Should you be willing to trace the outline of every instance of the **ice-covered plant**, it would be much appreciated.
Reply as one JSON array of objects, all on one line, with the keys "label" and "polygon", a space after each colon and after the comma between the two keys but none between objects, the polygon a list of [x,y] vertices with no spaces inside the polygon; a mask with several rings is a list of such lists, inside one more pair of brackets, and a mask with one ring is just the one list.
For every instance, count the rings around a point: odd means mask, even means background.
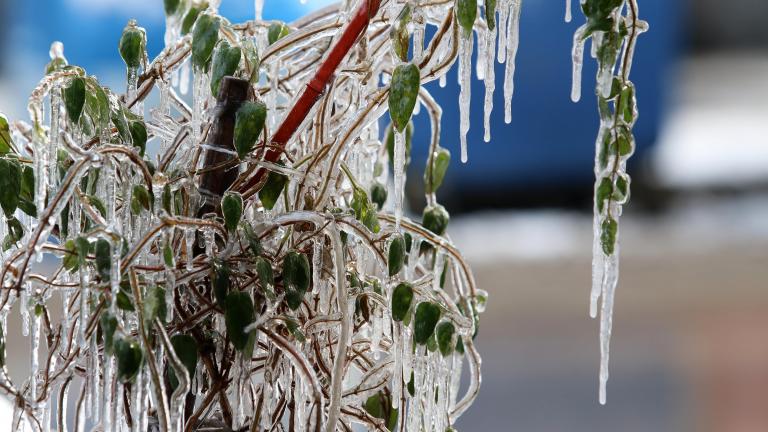
[{"label": "ice-covered plant", "polygon": [[[242,430],[350,431],[356,423],[371,430],[448,431],[476,397],[480,383],[480,358],[472,342],[488,295],[477,287],[469,267],[446,233],[450,216],[436,198],[452,156],[439,142],[441,110],[423,84],[444,78],[458,58],[461,89],[461,159],[466,161],[471,75],[485,80],[485,138],[489,141],[495,60],[506,64],[504,83],[506,121],[510,121],[521,0],[346,0],[291,23],[262,20],[262,0],[256,0],[256,19],[235,25],[218,14],[218,1],[164,0],[167,25],[164,50],[151,62],[146,53],[146,31],[130,20],[117,48],[128,69],[126,93],[112,92],[84,70],[67,62],[60,43],[52,44],[50,65],[29,100],[30,123],[0,119],[0,203],[4,212],[0,306],[0,389],[14,400],[13,430]],[[576,100],[584,41],[589,37],[599,65],[598,90],[601,123],[596,156],[595,277],[592,300],[603,294],[603,358],[607,360],[611,302],[616,282],[618,217],[628,196],[629,180],[623,169],[633,147],[631,130],[637,114],[629,71],[637,34],[646,27],[638,20],[636,0],[585,0],[581,4],[588,23],[577,31],[574,49],[574,96]],[[421,111],[430,118],[432,135],[424,177],[426,205],[420,224],[403,216],[403,191],[411,146],[412,116]],[[16,303],[31,343],[31,373],[26,381],[14,384],[5,368],[5,320]],[[470,372],[468,384],[459,386],[465,361]],[[471,61],[476,33],[478,54],[474,69]],[[37,265],[50,256],[53,270]],[[378,126],[381,117],[391,120],[385,131]]]}]

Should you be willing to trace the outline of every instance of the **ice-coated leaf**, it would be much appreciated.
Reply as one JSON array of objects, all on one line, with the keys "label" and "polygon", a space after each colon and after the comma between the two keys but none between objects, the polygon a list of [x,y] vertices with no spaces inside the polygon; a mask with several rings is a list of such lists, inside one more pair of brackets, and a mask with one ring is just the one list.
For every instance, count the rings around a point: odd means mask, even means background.
[{"label": "ice-coated leaf", "polygon": [[257,141],[263,130],[267,114],[267,109],[265,104],[258,101],[257,102],[245,101],[238,110],[235,117],[234,145],[240,159],[244,159],[247,155],[251,153]]},{"label": "ice-coated leaf", "polygon": [[391,307],[392,319],[399,322],[404,320],[411,306],[414,295],[412,286],[408,283],[404,282],[397,285],[397,287],[393,290]]},{"label": "ice-coated leaf", "polygon": [[15,217],[11,217],[6,220],[8,229],[8,233],[3,240],[2,249],[6,251],[15,245],[23,238],[24,234],[24,228],[19,220]]},{"label": "ice-coated leaf", "polygon": [[433,154],[431,159],[431,163],[425,172],[425,185],[426,193],[436,193],[440,186],[441,186],[450,163],[451,157],[450,153],[446,148],[438,147]]},{"label": "ice-coated leaf", "polygon": [[96,241],[95,250],[95,260],[98,273],[102,280],[106,281],[110,280],[111,272],[111,266],[112,262],[111,257],[111,245],[106,239],[101,238]]},{"label": "ice-coated leaf", "polygon": [[82,113],[85,102],[86,92],[85,86],[85,81],[82,77],[76,76],[70,82],[64,89],[62,93],[67,114],[70,120],[73,124],[77,124]]},{"label": "ice-coated leaf", "polygon": [[259,80],[260,58],[257,46],[253,39],[247,39],[241,42],[241,46],[245,65],[248,72],[248,79],[251,84],[256,84]]},{"label": "ice-coated leaf", "polygon": [[388,258],[388,266],[389,276],[391,277],[399,273],[403,266],[405,259],[405,239],[400,235],[395,235],[389,245]]},{"label": "ice-coated leaf", "polygon": [[0,204],[7,217],[12,217],[18,206],[20,198],[22,181],[22,170],[19,161],[15,159],[0,159]]},{"label": "ice-coated leaf", "polygon": [[100,324],[104,341],[103,344],[105,354],[111,355],[113,350],[114,336],[116,330],[118,325],[118,322],[114,315],[113,315],[108,311],[104,311],[100,318]]},{"label": "ice-coated leaf", "polygon": [[251,253],[255,256],[259,256],[262,252],[262,247],[261,242],[258,236],[251,225],[247,221],[242,224],[243,229],[242,232],[248,242],[248,246]]},{"label": "ice-coated leaf", "polygon": [[270,171],[266,182],[263,188],[259,192],[259,197],[265,209],[270,210],[274,207],[282,192],[289,180],[287,176],[276,172]]},{"label": "ice-coated leaf", "polygon": [[410,63],[403,65],[398,65],[393,72],[390,86],[389,105],[390,116],[394,125],[397,130],[403,132],[410,119],[416,103],[420,86],[420,73],[419,68],[414,64]]},{"label": "ice-coated leaf", "polygon": [[123,31],[119,44],[119,52],[123,60],[128,68],[136,68],[140,67],[146,46],[146,38],[144,29],[137,26],[135,21],[131,20]]},{"label": "ice-coated leaf", "polygon": [[451,355],[454,349],[453,338],[455,332],[455,328],[452,323],[448,321],[444,321],[437,326],[436,331],[436,338],[439,349],[442,355],[445,356]]},{"label": "ice-coated leaf", "polygon": [[[193,378],[198,360],[198,352],[197,343],[192,336],[185,334],[177,334],[171,337],[171,344],[178,358],[188,371],[190,378]],[[168,369],[168,374],[171,387],[175,389],[178,385],[178,379],[173,368],[169,366]]]},{"label": "ice-coated leaf", "polygon": [[221,202],[222,213],[224,218],[225,226],[229,232],[233,232],[236,230],[242,216],[243,210],[243,203],[242,196],[236,192],[226,192]]},{"label": "ice-coated leaf", "polygon": [[121,338],[114,341],[114,350],[117,361],[117,366],[118,378],[123,382],[131,382],[138,372],[143,361],[143,352],[138,343],[133,338]]},{"label": "ice-coated leaf", "polygon": [[164,0],[164,9],[166,16],[170,16],[176,14],[178,11],[181,4],[181,0]]},{"label": "ice-coated leaf", "polygon": [[218,36],[220,25],[220,18],[204,13],[198,17],[193,30],[192,49],[192,62],[199,70],[207,70],[210,62],[213,50],[218,40]]},{"label": "ice-coated leaf", "polygon": [[613,193],[613,183],[609,177],[603,177],[600,182],[596,191],[596,205],[599,212],[602,213],[605,207],[606,200],[609,200]]},{"label": "ice-coated leaf", "polygon": [[412,19],[412,7],[410,3],[405,3],[404,5],[390,29],[390,37],[392,42],[392,46],[395,53],[402,62],[407,62],[408,53],[410,44],[410,35],[408,31],[408,26]]},{"label": "ice-coated leaf", "polygon": [[212,280],[214,296],[218,304],[223,307],[224,305],[231,286],[231,270],[228,263],[225,261],[220,261],[218,260],[214,262],[214,268]]},{"label": "ice-coated leaf", "polygon": [[477,15],[477,0],[456,0],[456,14],[458,22],[464,31],[465,36],[471,34]]},{"label": "ice-coated leaf", "polygon": [[218,95],[221,80],[225,76],[233,76],[237,70],[241,57],[241,51],[239,47],[230,45],[224,38],[217,43],[213,53],[211,68],[211,91],[213,95]]},{"label": "ice-coated leaf", "polygon": [[158,285],[148,287],[147,293],[144,299],[144,312],[145,326],[150,327],[155,318],[158,318],[161,322],[165,323],[167,316],[168,306],[166,302],[166,298],[165,289]]},{"label": "ice-coated leaf", "polygon": [[613,254],[615,250],[616,240],[618,228],[618,224],[616,220],[610,217],[601,223],[601,243],[602,249],[605,255],[609,256]]},{"label": "ice-coated leaf", "polygon": [[447,228],[450,218],[448,213],[442,205],[438,204],[434,204],[426,207],[423,213],[422,224],[425,228],[438,235],[443,235]]},{"label": "ice-coated leaf", "polygon": [[176,268],[175,267],[175,261],[173,251],[170,244],[166,244],[163,249],[163,259],[166,267],[170,269]]},{"label": "ice-coated leaf", "polygon": [[153,197],[144,185],[138,184],[133,186],[132,192],[131,209],[132,213],[137,215],[141,213],[142,209],[149,211],[153,206]]},{"label": "ice-coated leaf", "polygon": [[485,14],[487,25],[490,30],[494,30],[496,26],[495,13],[496,15],[496,6],[497,0],[484,0],[485,10]]},{"label": "ice-coated leaf", "polygon": [[385,185],[378,181],[374,181],[371,185],[370,196],[371,194],[371,201],[376,204],[378,209],[382,210],[386,202],[387,197],[388,193]]},{"label": "ice-coated leaf", "polygon": [[245,328],[254,321],[255,317],[253,302],[251,298],[247,293],[236,291],[228,294],[226,298],[225,311],[225,323],[228,336],[234,347],[249,357],[252,352],[255,340],[255,332],[253,331],[246,333]]},{"label": "ice-coated leaf", "polygon": [[79,266],[79,258],[74,239],[70,239],[65,242],[64,247],[66,251],[62,258],[62,264],[66,270],[70,271],[75,271]]},{"label": "ice-coated leaf", "polygon": [[181,34],[184,35],[188,34],[193,28],[198,18],[201,11],[205,10],[208,6],[207,2],[206,2],[198,6],[192,5],[184,17],[181,28]]},{"label": "ice-coated leaf", "polygon": [[138,148],[140,156],[144,156],[146,148],[146,143],[148,138],[146,126],[144,122],[140,120],[130,121],[129,128],[133,146]]},{"label": "ice-coated leaf", "polygon": [[413,339],[416,344],[424,345],[433,334],[441,315],[441,311],[439,306],[430,302],[422,302],[416,307],[414,319],[414,328]]},{"label": "ice-coated leaf", "polygon": [[308,289],[311,275],[309,262],[306,255],[295,251],[291,251],[286,254],[283,263],[282,277],[285,290],[286,301],[289,307],[293,310],[298,309],[302,302],[304,295]]},{"label": "ice-coated leaf", "polygon": [[271,45],[282,38],[286,36],[290,33],[290,28],[288,28],[286,24],[282,22],[275,22],[269,26],[268,31],[268,45]]},{"label": "ice-coated leaf", "polygon": [[9,122],[8,124],[7,117],[2,113],[0,113],[0,156],[9,153],[12,149],[12,139],[10,133]]}]

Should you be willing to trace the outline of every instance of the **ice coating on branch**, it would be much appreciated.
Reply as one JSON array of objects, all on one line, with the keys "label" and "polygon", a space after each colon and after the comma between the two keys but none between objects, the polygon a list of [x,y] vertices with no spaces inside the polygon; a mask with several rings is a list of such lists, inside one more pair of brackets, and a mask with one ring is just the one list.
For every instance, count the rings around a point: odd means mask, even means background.
[{"label": "ice coating on branch", "polygon": [[459,72],[458,70],[460,89],[459,101],[460,115],[460,132],[461,154],[461,162],[466,163],[468,159],[467,142],[467,134],[470,128],[470,115],[471,87],[472,67],[471,63],[473,47],[474,43],[472,34],[460,36],[459,45]]},{"label": "ice coating on branch", "polygon": [[393,163],[394,177],[394,212],[396,220],[396,229],[399,229],[401,219],[403,215],[403,208],[405,181],[405,165],[406,153],[405,136],[407,128],[402,131],[398,131],[394,126],[392,132],[394,135],[394,159]]}]

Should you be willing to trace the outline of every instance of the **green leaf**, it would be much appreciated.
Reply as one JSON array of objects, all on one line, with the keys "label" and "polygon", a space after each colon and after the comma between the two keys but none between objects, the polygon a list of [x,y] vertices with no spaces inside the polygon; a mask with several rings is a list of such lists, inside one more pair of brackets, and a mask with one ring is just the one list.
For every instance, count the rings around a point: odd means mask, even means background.
[{"label": "green leaf", "polygon": [[405,239],[400,235],[395,235],[389,245],[388,258],[388,264],[389,276],[391,277],[399,273],[403,266],[405,261]]},{"label": "green leaf", "polygon": [[[177,334],[171,337],[171,344],[176,355],[187,370],[187,371],[191,380],[194,376],[198,360],[198,350],[196,341],[192,336],[185,334]],[[168,374],[171,387],[175,389],[179,383],[173,368],[169,366],[168,369]]]},{"label": "green leaf", "polygon": [[257,102],[245,101],[238,110],[235,116],[234,141],[234,145],[240,159],[244,159],[247,155],[251,153],[263,130],[267,114],[267,109],[265,104],[261,102]]},{"label": "green leaf", "polygon": [[163,257],[166,268],[171,269],[175,268],[175,261],[173,251],[171,247],[170,243],[166,243],[163,249]]},{"label": "green leaf", "polygon": [[80,259],[75,240],[71,239],[66,241],[64,247],[66,250],[66,252],[62,258],[62,264],[66,270],[72,272],[78,269],[80,264]]},{"label": "green leaf", "polygon": [[282,278],[286,293],[286,300],[290,309],[295,310],[299,308],[303,300],[304,295],[309,288],[310,280],[310,267],[308,259],[306,255],[295,251],[291,251],[286,254],[283,264]]},{"label": "green leaf", "polygon": [[306,342],[306,337],[301,328],[298,322],[290,318],[285,318],[286,327],[287,327],[289,331],[300,344]]},{"label": "green leaf", "polygon": [[15,159],[0,159],[0,205],[8,218],[12,217],[17,208],[19,203],[22,185],[22,170],[19,161]]},{"label": "green leaf", "polygon": [[400,322],[404,320],[411,306],[414,295],[412,287],[409,283],[403,282],[398,285],[393,291],[391,308],[392,312],[392,319],[395,321]]},{"label": "green leaf", "polygon": [[370,194],[371,196],[371,201],[376,205],[378,210],[382,210],[386,202],[388,192],[385,186],[381,183],[377,181],[374,181],[371,186]]},{"label": "green leaf", "polygon": [[450,153],[446,148],[438,147],[433,154],[431,160],[431,165],[428,166],[425,172],[425,183],[426,193],[430,194],[437,192],[438,188],[441,186],[449,165],[451,157]]},{"label": "green leaf", "polygon": [[463,340],[460,336],[459,338],[458,336],[456,345],[455,350],[458,354],[463,355],[465,351],[464,346]]},{"label": "green leaf", "polygon": [[262,249],[261,242],[258,235],[255,232],[252,226],[247,222],[242,223],[243,230],[242,232],[247,239],[249,248],[251,252],[254,256],[258,256],[262,253]]},{"label": "green leaf", "polygon": [[170,215],[172,214],[172,200],[173,196],[170,184],[166,183],[163,188],[163,191],[161,195],[161,202],[163,210]]},{"label": "green leaf", "polygon": [[412,369],[409,382],[407,384],[407,389],[410,395],[413,396],[415,395],[415,374]]},{"label": "green leaf", "polygon": [[442,355],[445,356],[452,354],[454,347],[453,341],[453,337],[455,333],[455,326],[450,322],[446,321],[439,324],[436,329],[436,337],[439,349]]},{"label": "green leaf", "polygon": [[421,302],[416,308],[414,320],[414,330],[413,339],[415,343],[421,345],[425,344],[435,331],[435,327],[439,320],[441,315],[441,311],[438,305],[428,302]]},{"label": "green leaf", "polygon": [[3,245],[2,249],[5,251],[11,248],[23,238],[24,234],[24,229],[20,221],[16,217],[12,217],[8,219],[7,218],[6,222],[8,226],[8,233],[3,240]]},{"label": "green leaf", "polygon": [[262,257],[257,257],[255,264],[256,270],[260,281],[263,288],[271,290],[275,286],[273,270],[271,265],[269,261]]},{"label": "green leaf", "polygon": [[117,361],[117,366],[118,378],[123,382],[131,382],[140,369],[143,359],[143,352],[138,343],[131,338],[122,338],[114,341],[114,350]]},{"label": "green leaf", "polygon": [[145,53],[146,45],[146,34],[144,29],[137,26],[135,20],[130,20],[124,29],[119,44],[119,51],[122,58],[128,68],[139,68]]},{"label": "green leaf", "polygon": [[131,121],[129,124],[129,130],[133,146],[139,148],[139,154],[143,157],[145,153],[146,149],[146,143],[148,138],[146,126],[143,121],[138,120],[136,121]]},{"label": "green leaf", "polygon": [[393,124],[397,130],[402,132],[406,127],[410,119],[416,103],[420,86],[420,72],[418,67],[414,64],[410,63],[405,65],[398,65],[395,69],[391,79],[389,101],[389,109]]},{"label": "green leaf", "polygon": [[403,7],[390,29],[390,38],[392,42],[392,46],[395,53],[402,62],[407,62],[407,58],[410,44],[410,35],[408,31],[408,26],[412,19],[412,7],[410,3],[406,3]]},{"label": "green leaf", "polygon": [[210,62],[213,50],[219,37],[218,34],[220,26],[220,18],[204,13],[198,17],[193,30],[192,49],[192,62],[195,67],[200,70],[207,70]]},{"label": "green leaf", "polygon": [[230,45],[224,38],[218,42],[215,48],[212,59],[211,78],[211,90],[213,95],[218,95],[221,79],[225,76],[233,76],[237,70],[241,59],[241,51],[239,47]]},{"label": "green leaf", "polygon": [[0,113],[0,156],[11,152],[12,148],[12,139],[10,133],[10,129],[9,124],[6,117],[3,113]]},{"label": "green leaf", "polygon": [[68,86],[64,88],[62,94],[66,111],[70,120],[73,124],[77,124],[82,113],[85,102],[85,81],[82,77],[76,76],[70,82]]},{"label": "green leaf", "polygon": [[231,271],[229,265],[224,261],[215,260],[214,265],[214,270],[212,279],[214,296],[218,304],[222,307],[224,307],[226,299],[231,287]]},{"label": "green leaf", "polygon": [[602,249],[606,256],[609,256],[613,254],[615,250],[617,234],[618,230],[618,225],[617,221],[609,217],[602,223],[601,228],[601,243]]},{"label": "green leaf", "polygon": [[222,199],[221,204],[222,212],[225,222],[225,226],[229,232],[234,232],[237,228],[242,216],[243,210],[243,203],[242,196],[236,192],[227,192]]},{"label": "green leaf", "polygon": [[285,186],[289,180],[287,176],[276,172],[270,171],[266,182],[263,188],[259,192],[259,197],[265,209],[270,210],[274,207]]},{"label": "green leaf", "polygon": [[625,123],[633,123],[635,114],[635,108],[634,87],[631,83],[622,90],[619,100],[620,99],[619,111],[623,116]]},{"label": "green leaf", "polygon": [[256,333],[253,331],[246,333],[245,328],[254,321],[255,317],[253,302],[250,296],[243,292],[235,291],[227,295],[225,311],[225,323],[228,336],[235,348],[250,357],[254,345]]},{"label": "green leaf", "polygon": [[116,304],[119,309],[124,311],[133,312],[135,311],[135,307],[133,305],[131,297],[122,289],[116,294]]},{"label": "green leaf", "polygon": [[260,78],[260,58],[257,47],[253,39],[247,39],[241,42],[243,55],[247,71],[249,71],[248,81],[252,84],[257,84]]},{"label": "green leaf", "polygon": [[630,179],[628,175],[624,174],[619,174],[616,179],[614,193],[614,199],[617,203],[621,204],[625,204],[629,198],[629,189]]},{"label": "green leaf", "polygon": [[268,45],[272,45],[277,41],[286,36],[290,33],[290,29],[282,22],[275,22],[269,26],[268,31]]},{"label": "green leaf", "polygon": [[108,311],[106,311],[101,314],[100,320],[100,324],[104,341],[103,344],[105,354],[111,355],[113,350],[114,334],[118,326],[118,322],[114,315],[113,315]]},{"label": "green leaf", "polygon": [[181,3],[181,0],[164,0],[164,8],[166,16],[171,16],[175,14],[179,11],[179,7]]},{"label": "green leaf", "polygon": [[156,317],[165,324],[167,317],[168,306],[166,302],[166,296],[165,289],[159,286],[153,286],[148,288],[146,297],[143,299],[145,326],[152,327],[152,323]]},{"label": "green leaf", "polygon": [[595,199],[597,208],[599,213],[602,213],[605,207],[605,201],[610,199],[613,193],[613,184],[610,178],[606,177],[603,177],[600,182],[597,189]]},{"label": "green leaf", "polygon": [[207,9],[208,5],[207,2],[201,4],[198,6],[192,6],[187,13],[184,18],[182,22],[181,30],[181,34],[184,35],[188,34],[192,29],[198,18],[201,11]]},{"label": "green leaf", "polygon": [[88,202],[100,213],[102,217],[106,217],[106,213],[107,213],[105,204],[97,197],[93,195],[87,195]]},{"label": "green leaf", "polygon": [[132,192],[131,209],[132,213],[136,215],[140,214],[142,208],[149,211],[153,206],[153,196],[149,192],[144,185],[138,184],[134,186]]},{"label": "green leaf", "polygon": [[96,241],[95,252],[95,257],[96,267],[99,275],[103,281],[110,281],[112,260],[111,259],[111,245],[106,239],[101,238]]},{"label": "green leaf", "polygon": [[443,206],[439,204],[435,204],[426,207],[423,213],[422,224],[425,228],[438,235],[444,235],[451,217]]},{"label": "green leaf", "polygon": [[473,27],[477,17],[477,0],[456,0],[456,14],[458,22],[464,30],[464,36],[471,35]]},{"label": "green leaf", "polygon": [[495,18],[496,12],[496,6],[497,0],[485,0],[484,4],[485,6],[485,14],[487,25],[490,30],[494,30],[496,26],[496,22]]}]

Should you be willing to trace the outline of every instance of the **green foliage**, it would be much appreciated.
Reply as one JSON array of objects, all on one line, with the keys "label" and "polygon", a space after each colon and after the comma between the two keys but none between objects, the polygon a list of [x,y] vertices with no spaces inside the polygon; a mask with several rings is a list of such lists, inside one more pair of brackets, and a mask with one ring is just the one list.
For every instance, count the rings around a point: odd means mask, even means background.
[{"label": "green foliage", "polygon": [[114,352],[117,359],[117,371],[118,379],[125,383],[132,381],[138,372],[143,362],[143,352],[138,343],[133,338],[119,338],[114,341]]},{"label": "green foliage", "polygon": [[395,235],[389,245],[388,258],[388,264],[389,276],[391,277],[399,273],[403,266],[405,261],[405,239],[400,235]]},{"label": "green foliage", "polygon": [[275,22],[269,26],[268,31],[268,45],[272,45],[277,41],[288,35],[290,33],[290,29],[285,23],[281,22]]},{"label": "green foliage", "polygon": [[219,38],[220,18],[206,13],[199,15],[193,30],[192,49],[192,62],[195,67],[200,70],[207,70],[211,59],[213,50]]},{"label": "green foliage", "polygon": [[392,42],[392,46],[395,53],[402,62],[407,62],[408,58],[408,53],[410,45],[410,35],[408,31],[408,26],[412,19],[412,5],[409,3],[405,3],[390,29],[390,37]]},{"label": "green foliage", "polygon": [[273,209],[282,192],[289,180],[288,177],[283,174],[272,171],[270,171],[266,182],[263,188],[259,192],[259,197],[265,209],[269,210]]},{"label": "green foliage", "polygon": [[247,293],[236,291],[228,294],[226,298],[225,309],[225,323],[228,336],[234,347],[239,351],[250,357],[253,350],[256,335],[254,331],[246,333],[245,328],[254,321],[255,315],[253,303],[252,299]]},{"label": "green foliage", "polygon": [[441,147],[438,147],[428,160],[428,164],[424,174],[425,186],[425,192],[429,194],[437,192],[442,183],[450,163],[451,156],[449,151]]},{"label": "green foliage", "polygon": [[266,119],[267,113],[266,105],[261,102],[255,102],[245,101],[238,110],[235,117],[234,145],[240,159],[243,159],[251,153],[257,141],[263,130]]},{"label": "green foliage", "polygon": [[[176,355],[187,370],[190,378],[194,377],[196,367],[198,360],[198,348],[197,343],[192,336],[185,334],[177,334],[171,337],[171,344]],[[171,387],[175,389],[179,383],[173,368],[169,366],[168,369],[168,375]]]},{"label": "green foliage", "polygon": [[421,345],[426,344],[429,338],[433,335],[436,326],[441,316],[441,311],[439,305],[429,302],[422,302],[416,307],[414,319],[414,330],[413,337],[414,343]]},{"label": "green foliage", "polygon": [[441,204],[435,204],[426,207],[423,212],[422,224],[425,228],[438,235],[443,235],[447,228],[450,218],[450,217],[446,209]]},{"label": "green foliage", "polygon": [[213,95],[218,95],[221,79],[225,76],[233,76],[237,70],[241,59],[241,51],[239,47],[230,45],[226,39],[222,39],[217,44],[213,53],[211,72],[211,80],[210,87]]},{"label": "green foliage", "polygon": [[137,26],[135,21],[131,20],[123,31],[119,44],[119,51],[122,58],[128,68],[136,68],[140,67],[146,48],[146,38],[144,29]]},{"label": "green foliage", "polygon": [[416,103],[420,86],[420,73],[419,68],[414,64],[410,63],[405,65],[398,65],[395,69],[393,73],[390,86],[389,107],[390,115],[393,123],[396,129],[401,132],[404,130],[410,119]]},{"label": "green foliage", "polygon": [[295,310],[299,308],[303,300],[304,295],[308,289],[310,282],[310,267],[308,259],[305,254],[294,251],[289,251],[286,255],[283,261],[282,279],[285,291],[285,296],[286,302],[291,309]]},{"label": "green foliage", "polygon": [[85,102],[86,92],[85,80],[81,77],[77,76],[70,81],[69,85],[65,87],[62,93],[67,114],[71,122],[77,124],[82,113]]},{"label": "green foliage", "polygon": [[440,351],[443,356],[448,356],[453,353],[454,347],[453,339],[455,332],[455,328],[453,324],[448,321],[444,321],[437,326],[436,331],[436,338],[438,346]]},{"label": "green foliage", "polygon": [[407,315],[412,303],[414,295],[412,286],[408,283],[402,281],[393,291],[391,309],[393,320],[399,322],[403,321]]},{"label": "green foliage", "polygon": [[242,216],[243,210],[243,202],[242,197],[239,193],[233,192],[226,192],[221,202],[222,213],[224,217],[225,225],[228,231],[233,232],[236,230]]},{"label": "green foliage", "polygon": [[459,25],[463,28],[465,38],[470,36],[477,17],[477,0],[456,0],[456,14]]}]

